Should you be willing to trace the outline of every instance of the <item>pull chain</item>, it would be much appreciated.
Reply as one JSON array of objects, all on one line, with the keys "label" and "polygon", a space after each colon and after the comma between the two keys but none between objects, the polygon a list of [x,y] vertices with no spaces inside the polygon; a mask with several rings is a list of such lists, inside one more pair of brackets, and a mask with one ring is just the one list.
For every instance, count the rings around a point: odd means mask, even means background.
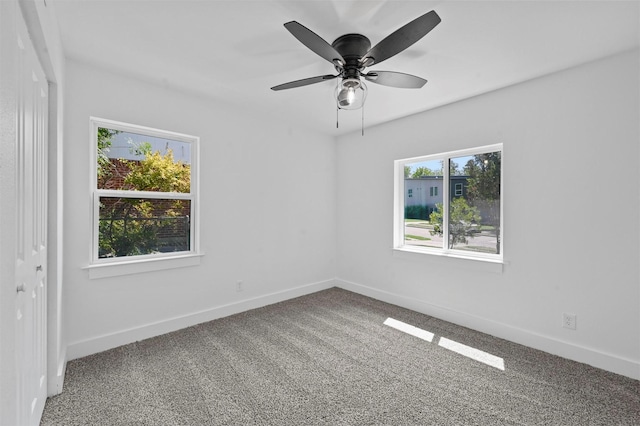
[{"label": "pull chain", "polygon": [[[364,136],[364,106],[362,106],[361,127],[361,135]],[[336,128],[339,128],[339,108],[336,108]]]}]

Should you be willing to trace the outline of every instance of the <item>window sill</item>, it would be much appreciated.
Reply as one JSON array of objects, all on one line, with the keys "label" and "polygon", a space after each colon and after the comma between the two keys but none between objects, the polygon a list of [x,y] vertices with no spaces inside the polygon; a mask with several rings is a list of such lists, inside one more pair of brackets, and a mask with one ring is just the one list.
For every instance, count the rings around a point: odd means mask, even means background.
[{"label": "window sill", "polygon": [[427,251],[423,249],[408,247],[398,247],[393,249],[393,256],[400,259],[427,261],[434,264],[447,265],[458,268],[468,269],[480,272],[488,272],[502,274],[504,270],[504,266],[507,262],[501,259],[472,256],[465,256],[464,254],[438,251]]},{"label": "window sill", "polygon": [[200,258],[205,254],[199,253],[190,253],[182,255],[163,257],[124,260],[105,263],[100,263],[92,264],[82,268],[89,271],[89,279],[96,279],[156,271],[192,266],[196,266],[200,264]]}]

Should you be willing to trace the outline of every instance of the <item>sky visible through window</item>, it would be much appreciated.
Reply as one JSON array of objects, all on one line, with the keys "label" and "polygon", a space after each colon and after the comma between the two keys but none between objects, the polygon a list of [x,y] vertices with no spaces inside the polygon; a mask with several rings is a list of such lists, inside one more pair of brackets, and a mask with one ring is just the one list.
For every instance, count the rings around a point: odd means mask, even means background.
[{"label": "sky visible through window", "polygon": [[107,154],[109,158],[120,158],[130,160],[140,160],[144,159],[144,155],[136,155],[133,151],[136,147],[143,143],[148,142],[151,146],[151,152],[159,151],[161,155],[165,155],[168,149],[172,149],[174,161],[178,162],[180,161],[189,165],[191,156],[189,143],[163,138],[137,134],[123,131],[117,134],[112,137],[112,143]]},{"label": "sky visible through window", "polygon": [[[406,164],[410,167],[410,174],[413,174],[418,168],[422,167],[427,168],[433,171],[435,176],[443,176],[442,164],[442,160],[429,160],[431,161],[426,161]],[[464,170],[464,167],[468,161],[473,159],[473,156],[466,156],[453,158],[450,160],[458,165],[457,169],[461,171]]]}]

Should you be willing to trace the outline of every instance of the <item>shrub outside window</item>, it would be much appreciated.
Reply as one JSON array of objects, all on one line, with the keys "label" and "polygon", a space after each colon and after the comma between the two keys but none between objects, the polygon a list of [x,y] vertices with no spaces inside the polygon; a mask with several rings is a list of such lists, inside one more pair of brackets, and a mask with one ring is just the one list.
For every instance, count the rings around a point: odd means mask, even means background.
[{"label": "shrub outside window", "polygon": [[92,179],[93,197],[93,250],[92,263],[107,263],[133,259],[140,260],[173,257],[197,252],[197,172],[198,137],[96,118],[91,118],[91,134],[94,155]]},{"label": "shrub outside window", "polygon": [[[394,248],[409,251],[480,259],[501,262],[503,258],[502,239],[503,230],[502,199],[502,143],[477,148],[417,157],[395,161],[395,185]],[[405,197],[405,188],[414,188],[412,200]],[[424,197],[415,188],[425,187]],[[427,198],[426,187],[430,188]]]}]

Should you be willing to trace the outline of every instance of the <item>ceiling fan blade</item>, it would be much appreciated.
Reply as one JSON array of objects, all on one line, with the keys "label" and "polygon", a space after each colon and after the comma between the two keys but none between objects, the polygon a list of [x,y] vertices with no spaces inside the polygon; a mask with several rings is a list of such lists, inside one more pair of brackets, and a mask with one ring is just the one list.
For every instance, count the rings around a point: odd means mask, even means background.
[{"label": "ceiling fan blade", "polygon": [[345,62],[342,56],[332,46],[319,36],[312,31],[295,21],[284,23],[285,28],[304,45],[323,58],[335,65],[343,66]]},{"label": "ceiling fan blade", "polygon": [[271,90],[277,91],[282,90],[300,87],[334,79],[339,76],[335,75],[324,75],[289,82],[272,87],[271,86]]},{"label": "ceiling fan blade", "polygon": [[387,86],[399,88],[422,88],[428,81],[418,76],[398,72],[388,71],[372,71],[363,75],[367,81]]},{"label": "ceiling fan blade", "polygon": [[435,11],[430,11],[400,28],[381,41],[372,48],[362,58],[361,63],[367,67],[381,62],[399,53],[412,45],[423,37],[442,21]]}]

